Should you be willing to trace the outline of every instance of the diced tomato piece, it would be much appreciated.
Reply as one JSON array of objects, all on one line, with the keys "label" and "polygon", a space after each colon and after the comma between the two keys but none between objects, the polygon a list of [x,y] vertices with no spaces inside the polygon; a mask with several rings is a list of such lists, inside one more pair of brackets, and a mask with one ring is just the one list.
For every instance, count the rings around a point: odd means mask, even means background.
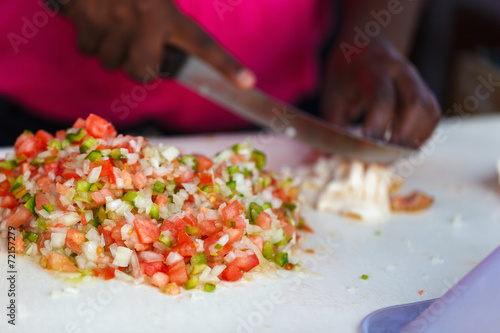
[{"label": "diced tomato piece", "polygon": [[198,166],[197,170],[198,172],[202,172],[210,169],[213,165],[214,164],[212,160],[203,155],[200,155],[198,158]]},{"label": "diced tomato piece", "polygon": [[55,135],[56,139],[61,141],[65,139],[67,132],[66,130],[61,130],[57,131]]},{"label": "diced tomato piece", "polygon": [[400,195],[391,197],[391,210],[395,212],[413,212],[422,210],[426,209],[431,206],[434,201],[433,198],[419,191],[414,191],[406,196]]},{"label": "diced tomato piece", "polygon": [[[2,196],[6,195],[10,193],[9,190],[11,186],[10,185],[8,181],[9,180],[4,180],[6,181],[0,182],[0,196]],[[1,170],[5,170],[3,171],[5,175],[5,173],[4,171],[11,171],[9,170],[0,169]],[[6,174],[7,178],[8,177],[10,176]]]},{"label": "diced tomato piece", "polygon": [[28,209],[23,206],[19,206],[15,213],[11,215],[7,221],[6,226],[13,226],[17,228],[22,225],[29,221],[29,220],[33,215]]},{"label": "diced tomato piece", "polygon": [[181,231],[180,233],[179,231],[177,238],[178,236],[178,243],[179,245],[188,244],[192,244],[192,240],[191,239],[187,233],[183,231]]},{"label": "diced tomato piece", "polygon": [[155,202],[158,206],[159,207],[161,207],[167,204],[169,199],[168,200],[168,196],[164,194],[157,194]]},{"label": "diced tomato piece", "polygon": [[192,181],[194,177],[194,173],[192,171],[188,170],[185,171],[185,172],[180,175],[180,176],[175,179],[177,182],[178,183],[188,183]]},{"label": "diced tomato piece", "polygon": [[231,264],[223,270],[222,275],[223,279],[227,281],[236,281],[240,280],[243,276],[243,271],[238,267],[235,265]]},{"label": "diced tomato piece", "polygon": [[229,237],[229,243],[231,243],[239,241],[242,239],[244,233],[244,229],[241,229],[224,227],[223,230],[224,234],[225,232]]},{"label": "diced tomato piece", "polygon": [[140,265],[142,274],[143,273],[150,277],[152,277],[155,273],[163,271],[164,265],[161,261],[157,261],[159,262],[149,262],[151,263],[141,262]]},{"label": "diced tomato piece", "polygon": [[14,207],[17,203],[17,199],[10,193],[7,193],[0,198],[0,207],[5,208],[10,208]]},{"label": "diced tomato piece", "polygon": [[114,197],[112,193],[109,189],[110,188],[102,188],[101,190],[94,192],[93,192],[90,194],[93,200],[98,206],[106,204],[106,197],[112,197],[114,200]]},{"label": "diced tomato piece", "polygon": [[42,145],[42,149],[45,149],[47,146],[48,142],[49,142],[55,138],[49,133],[43,130],[39,130],[36,134],[35,137],[39,139]]},{"label": "diced tomato piece", "polygon": [[105,243],[108,246],[114,243],[115,242],[120,246],[124,246],[124,241],[122,240],[121,233],[121,229],[126,223],[125,219],[121,221],[117,222],[115,226],[110,230],[106,229],[101,226],[98,227],[99,232],[103,235]]},{"label": "diced tomato piece", "polygon": [[199,175],[200,183],[203,185],[212,185],[213,183],[213,179],[212,174],[208,173],[200,173]]},{"label": "diced tomato piece", "polygon": [[273,191],[273,195],[283,201],[287,201],[287,197],[285,192],[283,188],[278,188]]},{"label": "diced tomato piece", "polygon": [[113,171],[113,165],[109,159],[107,160],[100,161],[95,163],[96,166],[102,166],[100,177],[108,177],[110,183],[116,183],[116,176]]},{"label": "diced tomato piece", "polygon": [[24,243],[23,238],[21,234],[19,234],[15,236],[14,242],[15,252],[18,253],[23,253],[24,251]]},{"label": "diced tomato piece", "polygon": [[158,240],[161,233],[157,223],[150,221],[152,220],[135,219],[134,224],[139,240],[142,244],[146,244],[153,243]]},{"label": "diced tomato piece", "polygon": [[246,160],[246,159],[245,155],[241,154],[236,154],[230,157],[230,162],[231,160],[232,165],[237,165],[242,162],[245,162]]},{"label": "diced tomato piece", "polygon": [[84,243],[86,240],[85,233],[76,229],[68,228],[67,231],[66,237],[65,246],[69,248],[75,253],[79,255],[83,252],[80,248],[80,245]]},{"label": "diced tomato piece", "polygon": [[190,257],[196,255],[197,251],[196,247],[194,246],[193,242],[189,242],[191,243],[184,243],[178,246],[180,247],[177,248],[177,252],[184,257]]},{"label": "diced tomato piece", "polygon": [[246,223],[243,217],[241,216],[237,216],[233,218],[231,222],[234,222],[234,228],[239,229],[245,229],[246,227]]},{"label": "diced tomato piece", "polygon": [[104,279],[107,280],[113,279],[115,276],[115,269],[110,267],[107,267],[105,270],[104,275]]},{"label": "diced tomato piece", "polygon": [[292,237],[295,232],[295,226],[291,225],[288,221],[284,221],[282,218],[280,225],[281,223],[283,230],[288,237]]},{"label": "diced tomato piece", "polygon": [[230,204],[223,208],[221,211],[224,220],[228,221],[229,220],[233,220],[242,213],[243,209],[243,206],[237,199]]},{"label": "diced tomato piece", "polygon": [[188,280],[188,276],[186,268],[186,266],[183,260],[181,260],[170,266],[168,270],[168,274],[170,281],[175,283],[180,286],[187,282]]},{"label": "diced tomato piece", "polygon": [[51,269],[56,271],[73,273],[78,271],[77,270],[77,269],[70,261],[67,256],[57,253],[49,253],[47,256],[48,261],[47,266],[48,269]]},{"label": "diced tomato piece", "polygon": [[79,117],[75,122],[72,127],[73,128],[78,128],[76,129],[83,128],[84,128],[86,124],[86,121],[83,119]]},{"label": "diced tomato piece", "polygon": [[263,211],[261,211],[255,223],[264,230],[267,230],[271,228],[272,219],[271,218],[269,214]]},{"label": "diced tomato piece", "polygon": [[42,210],[43,208],[42,206],[50,203],[47,195],[43,193],[40,191],[38,191],[35,198],[36,210]]},{"label": "diced tomato piece", "polygon": [[40,139],[31,135],[24,137],[24,139],[20,143],[17,148],[16,155],[19,156],[24,155],[29,158],[34,157],[39,154],[42,150],[44,148]]},{"label": "diced tomato piece", "polygon": [[68,194],[70,189],[70,188],[65,186],[65,185],[58,183],[56,183],[56,192],[64,196]]},{"label": "diced tomato piece", "polygon": [[156,272],[151,278],[151,283],[156,286],[162,289],[168,284],[169,280],[169,276],[166,274],[162,272]]},{"label": "diced tomato piece", "polygon": [[116,137],[117,133],[112,124],[100,117],[94,114],[90,114],[87,118],[85,122],[85,129],[87,130],[88,134],[96,138],[106,139],[112,137]]},{"label": "diced tomato piece", "polygon": [[190,212],[186,213],[185,213],[183,218],[181,219],[187,224],[185,225],[195,226],[197,225],[197,221],[194,217]]},{"label": "diced tomato piece", "polygon": [[147,185],[148,180],[147,179],[142,172],[137,172],[133,177],[133,183],[136,189],[139,190],[143,188]]},{"label": "diced tomato piece", "polygon": [[66,169],[62,172],[61,176],[65,179],[71,179],[80,180],[81,178],[81,176],[74,170],[70,169]]},{"label": "diced tomato piece", "polygon": [[231,265],[234,265],[242,270],[242,271],[247,272],[251,270],[253,268],[259,265],[259,261],[257,256],[254,254],[250,254],[252,255],[248,255],[245,257],[239,257],[235,258]]},{"label": "diced tomato piece", "polygon": [[175,218],[174,219],[174,228],[179,232],[185,232],[185,228],[186,224],[184,221],[177,217]]},{"label": "diced tomato piece", "polygon": [[263,238],[261,236],[253,235],[248,236],[248,237],[257,248],[262,252],[263,248]]},{"label": "diced tomato piece", "polygon": [[200,230],[201,235],[205,236],[209,236],[222,230],[222,223],[211,220],[203,220],[198,223],[198,227]]},{"label": "diced tomato piece", "polygon": [[50,192],[50,186],[52,183],[51,179],[47,176],[43,177],[41,177],[36,180],[36,182],[38,186],[43,192],[48,193]]},{"label": "diced tomato piece", "polygon": [[177,238],[178,230],[175,228],[174,223],[174,222],[168,220],[164,220],[163,224],[162,225],[160,230],[163,231],[167,230],[171,232],[174,238]]}]

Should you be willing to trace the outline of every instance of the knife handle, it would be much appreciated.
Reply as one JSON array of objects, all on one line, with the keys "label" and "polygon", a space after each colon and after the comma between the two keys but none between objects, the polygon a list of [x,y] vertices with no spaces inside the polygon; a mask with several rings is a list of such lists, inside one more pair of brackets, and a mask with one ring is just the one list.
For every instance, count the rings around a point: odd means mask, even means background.
[{"label": "knife handle", "polygon": [[164,49],[162,59],[160,66],[160,73],[162,77],[166,77],[170,78],[175,77],[182,68],[188,58],[188,54],[184,51],[176,47],[168,45]]}]

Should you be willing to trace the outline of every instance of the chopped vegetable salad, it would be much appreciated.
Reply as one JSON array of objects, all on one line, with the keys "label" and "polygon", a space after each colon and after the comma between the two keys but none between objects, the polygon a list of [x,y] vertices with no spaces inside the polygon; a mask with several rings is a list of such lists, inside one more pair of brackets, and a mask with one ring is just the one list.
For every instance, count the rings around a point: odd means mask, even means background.
[{"label": "chopped vegetable salad", "polygon": [[0,230],[14,229],[16,252],[36,257],[44,268],[69,273],[76,279],[98,276],[154,285],[167,294],[178,294],[181,288],[189,289],[198,288],[212,293],[220,280],[237,281],[256,268],[292,268],[287,252],[297,239],[296,230],[304,226],[297,201],[297,187],[291,179],[284,179],[278,174],[265,170],[266,156],[248,143],[237,144],[213,157],[182,154],[175,146],[161,145],[150,147],[142,137],[118,135],[113,126],[104,119],[92,114],[85,120],[79,118],[70,129],[58,131],[54,136],[42,130],[35,134],[28,132],[21,134],[14,145],[15,153],[0,161]]}]

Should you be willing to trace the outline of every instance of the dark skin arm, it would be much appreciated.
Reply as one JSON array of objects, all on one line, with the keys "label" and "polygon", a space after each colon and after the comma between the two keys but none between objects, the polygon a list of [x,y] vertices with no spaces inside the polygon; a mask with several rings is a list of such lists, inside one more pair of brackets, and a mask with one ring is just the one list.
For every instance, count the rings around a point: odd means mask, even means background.
[{"label": "dark skin arm", "polygon": [[[416,148],[430,136],[440,117],[439,107],[434,97],[416,71],[405,57],[416,16],[422,0],[405,1],[407,8],[397,15],[393,15],[389,25],[365,47],[353,55],[348,62],[338,43],[332,50],[323,89],[323,114],[326,119],[343,126],[357,119],[365,109],[364,135],[381,139],[387,130],[392,131],[391,142]],[[144,81],[152,71],[158,75],[160,61],[166,44],[176,46],[203,59],[217,69],[239,88],[248,89],[255,85],[255,76],[219,45],[199,26],[180,12],[172,0],[70,0],[63,8],[63,13],[76,24],[79,48],[85,53],[98,56],[105,67],[113,71],[123,67],[132,78]],[[353,27],[364,27],[366,22],[373,20],[369,10],[387,9],[388,0],[346,0],[346,17],[340,40],[352,44],[354,36]]]},{"label": "dark skin arm", "polygon": [[[323,90],[322,110],[324,117],[336,124],[346,126],[364,114],[363,131],[366,136],[383,140],[387,131],[391,132],[390,141],[396,144],[412,147],[418,147],[431,135],[440,118],[441,112],[438,104],[434,96],[420,76],[418,72],[405,56],[408,51],[415,23],[423,1],[356,0],[358,1],[345,1],[345,19],[338,43],[331,49]],[[376,20],[373,11],[378,14],[382,11],[390,16],[382,17],[382,23]],[[368,37],[359,39],[359,29]],[[366,23],[372,21],[368,35]],[[391,3],[400,5],[390,7]]]},{"label": "dark skin arm", "polygon": [[180,12],[172,0],[68,0],[62,9],[63,14],[73,21],[77,29],[77,39],[79,47],[85,54],[98,56],[106,69],[113,70],[124,68],[131,77],[141,81],[150,76],[151,70],[158,75],[160,62],[163,54],[165,45],[170,44],[200,57],[217,69],[236,85],[244,90],[253,87],[255,83],[255,76],[219,45],[199,26]]}]

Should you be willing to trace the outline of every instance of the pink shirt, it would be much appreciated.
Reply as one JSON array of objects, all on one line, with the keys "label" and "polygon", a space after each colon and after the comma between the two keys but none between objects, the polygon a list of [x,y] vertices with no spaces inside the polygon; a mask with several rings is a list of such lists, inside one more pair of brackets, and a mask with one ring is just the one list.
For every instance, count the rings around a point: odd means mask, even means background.
[{"label": "pink shirt", "polygon": [[[145,118],[151,118],[162,123],[163,127],[185,132],[238,129],[248,127],[248,122],[220,108],[169,80],[162,80],[157,84],[145,87],[128,78],[123,71],[109,72],[104,70],[96,57],[87,57],[79,53],[75,39],[76,32],[71,22],[47,10],[40,1],[29,0],[3,1],[0,19],[0,94],[12,98],[46,118],[70,122],[79,117],[85,117],[91,112],[101,115],[119,126],[133,124]],[[198,22],[238,59],[256,73],[259,87],[277,98],[292,102],[317,90],[319,65],[318,55],[328,33],[331,17],[327,0],[302,0],[298,1],[280,0],[177,0],[181,10]]]}]

